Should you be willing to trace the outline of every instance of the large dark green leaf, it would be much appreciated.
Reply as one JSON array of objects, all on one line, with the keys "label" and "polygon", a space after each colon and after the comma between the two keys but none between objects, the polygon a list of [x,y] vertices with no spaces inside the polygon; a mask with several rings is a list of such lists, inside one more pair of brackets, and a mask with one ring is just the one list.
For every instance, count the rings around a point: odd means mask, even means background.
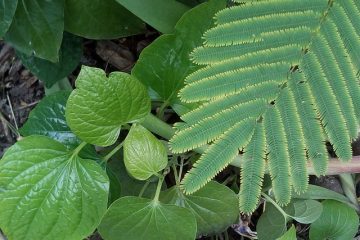
[{"label": "large dark green leaf", "polygon": [[91,3],[87,0],[66,0],[65,11],[65,29],[70,32],[77,35],[92,39],[109,39],[121,37],[124,37],[141,33],[145,31],[145,24],[134,15],[119,4],[114,0],[91,0]]},{"label": "large dark green leaf", "polygon": [[166,191],[161,193],[161,200],[167,203],[170,203],[187,208],[193,213],[197,221],[197,235],[209,235],[221,232],[235,222],[238,216],[238,199],[235,193],[227,187],[214,181],[212,181],[198,191],[191,195],[184,195],[178,187],[174,187]]},{"label": "large dark green leaf", "polygon": [[30,56],[24,53],[18,52],[17,53],[21,60],[24,66],[28,69],[41,80],[44,81],[46,87],[49,88],[54,84],[65,77],[69,75],[78,65],[80,61],[82,54],[82,39],[73,35],[68,33],[64,33],[64,36],[60,51],[59,52],[59,62],[55,63],[36,57],[32,55]]},{"label": "large dark green leaf", "polygon": [[285,208],[285,212],[293,219],[300,223],[307,224],[311,223],[318,219],[322,212],[322,204],[319,202],[315,200],[309,199],[305,200],[297,200],[293,201]]},{"label": "large dark green leaf", "polygon": [[266,204],[266,206],[265,210],[261,215],[259,219],[256,227],[258,235],[258,239],[261,240],[274,240],[278,238],[283,235],[286,231],[287,230],[286,226],[286,222],[287,222],[285,218],[282,214],[274,205],[270,204]]},{"label": "large dark green leaf", "polygon": [[59,61],[58,54],[62,40],[64,25],[64,0],[56,0],[52,1],[44,0],[29,0],[25,1],[19,1],[13,21],[4,39],[13,45],[16,49],[29,55],[33,54],[38,57],[54,62]]},{"label": "large dark green leaf", "polygon": [[359,223],[359,219],[356,211],[345,204],[332,200],[326,200],[322,202],[323,206],[323,211],[320,217],[311,225],[310,232],[310,240],[326,239],[339,240],[349,239],[353,239],[358,230]]},{"label": "large dark green leaf", "polygon": [[80,240],[91,234],[98,225],[107,208],[109,181],[107,175],[95,161],[81,158],[71,152],[62,144],[45,136],[32,136],[23,139],[11,147],[0,162],[0,227],[5,233],[9,239],[24,240],[34,239],[69,240]]},{"label": "large dark green leaf", "polygon": [[185,5],[181,3],[174,0],[145,0],[140,1],[128,0],[115,0],[118,2],[130,11],[150,25],[159,31],[163,33],[172,33],[177,22],[180,18],[189,8]]},{"label": "large dark green leaf", "polygon": [[102,237],[107,240],[128,240],[132,239],[141,240],[194,240],[196,235],[196,223],[195,218],[191,212],[187,209],[173,205],[163,204],[159,202],[147,199],[135,197],[123,197],[113,203],[108,210],[103,219],[98,229]]},{"label": "large dark green leaf", "polygon": [[66,91],[62,91],[46,97],[41,100],[41,101],[31,112],[28,119],[24,125],[20,130],[20,132],[23,136],[36,135],[42,135],[47,136],[64,144],[67,146],[72,146],[77,145],[79,141],[73,132],[72,133],[66,122],[65,115],[65,108],[66,102],[71,92]]},{"label": "large dark green leaf", "polygon": [[0,37],[1,37],[6,33],[12,22],[13,18],[15,14],[16,9],[18,2],[18,0],[2,0],[4,1],[0,1]]},{"label": "large dark green leaf", "polygon": [[175,34],[164,35],[155,40],[152,44],[143,50],[138,61],[133,70],[132,74],[145,84],[148,88],[157,93],[160,100],[170,105],[177,100],[177,93],[184,85],[184,78],[190,73],[194,71],[196,67],[189,59],[189,55],[195,46],[201,45],[202,41],[201,37],[204,31],[211,27],[213,23],[213,17],[216,12],[225,7],[225,1],[221,0],[216,0],[201,5],[189,11],[180,19],[175,28]]},{"label": "large dark green leaf", "polygon": [[76,81],[76,88],[71,94],[68,100],[66,108],[66,120],[72,131],[82,140],[95,145],[106,146],[113,144],[119,136],[121,125],[131,122],[137,122],[146,116],[150,111],[150,99],[144,86],[133,77],[125,73],[117,72],[112,72],[107,79],[104,71],[100,69],[83,66],[81,71]]},{"label": "large dark green leaf", "polygon": [[162,142],[161,142],[150,132],[145,128],[140,125],[133,125],[130,130],[125,140],[124,145],[124,161],[126,168],[131,175],[135,178],[139,180],[145,180],[149,178],[153,175],[162,170],[167,166],[168,159],[167,158],[167,150]]}]

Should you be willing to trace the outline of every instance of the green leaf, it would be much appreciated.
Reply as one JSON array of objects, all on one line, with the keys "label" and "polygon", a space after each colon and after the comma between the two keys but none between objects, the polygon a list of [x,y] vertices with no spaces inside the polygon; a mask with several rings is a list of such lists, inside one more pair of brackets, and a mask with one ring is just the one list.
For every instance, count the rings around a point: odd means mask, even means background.
[{"label": "green leaf", "polygon": [[308,224],[313,222],[320,217],[320,216],[322,212],[322,204],[319,202],[315,200],[310,199],[308,200],[299,200],[293,201],[285,211],[290,217],[298,222],[305,224]]},{"label": "green leaf", "polygon": [[24,66],[28,69],[41,80],[44,81],[46,87],[49,88],[54,84],[60,80],[68,76],[78,65],[80,61],[82,54],[82,39],[71,34],[65,32],[62,44],[59,53],[59,62],[55,63],[33,56],[34,55],[29,56],[25,53],[17,52],[17,55],[21,60]]},{"label": "green leaf", "polygon": [[148,199],[133,197],[123,197],[113,203],[108,210],[103,219],[98,229],[102,237],[107,240],[127,240],[131,239],[142,240],[160,240],[164,239],[181,240],[193,240],[196,236],[196,222],[194,217],[190,210],[173,205],[164,204]]},{"label": "green leaf", "polygon": [[185,5],[181,3],[174,0],[149,0],[145,1],[123,0],[115,0],[129,10],[131,12],[140,18],[154,28],[163,33],[172,33],[177,22],[180,18],[189,8]]},{"label": "green leaf", "polygon": [[76,89],[72,92],[68,100],[66,108],[66,119],[71,129],[78,137],[84,141],[95,145],[106,146],[113,144],[119,136],[121,125],[131,122],[137,122],[144,118],[150,111],[150,100],[148,95],[144,86],[133,77],[128,74],[119,72],[112,72],[107,79],[104,71],[100,69],[83,66],[76,82]]},{"label": "green leaf", "polygon": [[24,240],[32,239],[73,240],[83,239],[94,231],[106,210],[108,197],[109,180],[106,174],[98,164],[91,160],[81,158],[66,149],[63,144],[44,136],[32,136],[23,139],[11,147],[0,162],[0,227],[9,239]]},{"label": "green leaf", "polygon": [[40,101],[35,108],[31,111],[28,119],[24,125],[20,130],[20,132],[23,136],[38,135],[42,135],[47,136],[64,144],[68,146],[73,146],[78,145],[79,141],[75,135],[71,131],[66,122],[65,115],[65,108],[66,102],[71,92],[66,91],[62,91],[51,95],[47,96]]},{"label": "green leaf", "polygon": [[336,239],[340,240],[347,239],[353,239],[358,230],[359,223],[359,219],[356,211],[345,204],[332,200],[326,200],[322,202],[323,206],[323,211],[320,217],[311,225],[310,232],[310,239],[316,240],[319,239]]},{"label": "green leaf", "polygon": [[270,204],[266,204],[265,210],[260,217],[257,224],[257,231],[258,235],[257,235],[259,240],[271,240],[276,239],[283,235],[286,231],[287,230],[286,225],[286,220],[284,216],[282,214],[274,205]]},{"label": "green leaf", "polygon": [[314,199],[312,200],[321,199],[329,199],[336,200],[343,203],[347,204],[355,209],[357,209],[357,207],[350,203],[348,198],[336,192],[319,186],[313,185],[309,185],[308,190],[304,193],[293,193],[293,198],[300,199]]},{"label": "green leaf", "polygon": [[198,68],[189,60],[189,55],[195,46],[201,45],[202,42],[201,37],[203,32],[212,26],[213,22],[213,16],[216,12],[225,7],[225,1],[220,1],[212,1],[201,5],[191,10],[184,14],[175,27],[175,33],[164,35],[156,39],[153,43],[143,50],[136,65],[132,70],[132,74],[136,77],[150,89],[159,95],[160,100],[171,106],[178,98],[177,93],[184,85],[184,78],[190,73]]},{"label": "green leaf", "polygon": [[133,125],[130,130],[125,140],[124,145],[124,161],[126,168],[131,175],[135,178],[139,180],[145,180],[160,171],[164,169],[167,165],[168,160],[167,157],[167,150],[162,142],[161,142],[150,132],[145,128],[140,125]]},{"label": "green leaf", "polygon": [[14,18],[4,39],[18,50],[29,55],[33,54],[37,57],[45,59],[56,63],[59,59],[58,55],[63,36],[64,24],[64,0],[49,1],[47,0],[29,0],[25,1],[19,1]]},{"label": "green leaf", "polygon": [[0,2],[0,37],[3,37],[5,33],[6,33],[12,22],[13,18],[14,17],[18,2],[18,0],[4,0]]},{"label": "green leaf", "polygon": [[77,35],[87,38],[94,39],[111,39],[139,34],[145,31],[145,24],[138,18],[119,4],[114,0],[92,0],[90,5],[87,0],[66,0],[65,11],[65,30]]},{"label": "green leaf", "polygon": [[296,230],[294,225],[292,225],[290,229],[283,235],[279,238],[277,239],[280,240],[294,240],[298,239],[296,237]]},{"label": "green leaf", "polygon": [[164,202],[178,205],[190,209],[196,218],[197,224],[197,235],[209,235],[218,233],[226,230],[229,226],[235,222],[238,216],[238,202],[237,195],[227,187],[214,181],[211,181],[201,189],[193,194],[189,195],[184,195],[179,188],[175,186],[168,190],[161,193],[160,198]]}]

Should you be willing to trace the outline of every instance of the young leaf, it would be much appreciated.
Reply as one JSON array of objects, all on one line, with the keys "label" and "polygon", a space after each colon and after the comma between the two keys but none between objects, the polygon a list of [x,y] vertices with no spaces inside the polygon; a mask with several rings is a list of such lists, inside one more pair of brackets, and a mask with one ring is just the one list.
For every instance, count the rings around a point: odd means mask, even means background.
[{"label": "young leaf", "polygon": [[58,62],[59,58],[58,55],[63,36],[64,24],[64,0],[55,1],[41,0],[28,0],[26,1],[19,1],[17,7],[14,18],[6,35],[5,36],[5,40],[15,47],[16,49],[29,55],[33,54],[38,57],[54,62]]},{"label": "young leaf", "polygon": [[158,0],[144,1],[122,0],[115,0],[119,3],[154,28],[163,33],[172,33],[175,25],[180,18],[189,8],[185,5],[181,3],[174,0]]},{"label": "young leaf", "polygon": [[135,178],[139,180],[145,180],[160,171],[164,169],[167,165],[167,150],[164,145],[150,132],[146,129],[140,125],[133,125],[130,130],[125,140],[124,145],[124,161],[126,168],[131,175]]},{"label": "young leaf", "polygon": [[83,159],[69,151],[61,143],[44,136],[32,136],[23,139],[11,147],[5,154],[0,162],[0,227],[9,239],[24,240],[30,239],[75,240],[83,239],[94,231],[106,210],[108,197],[109,180],[106,174],[96,162],[87,159]]},{"label": "young leaf", "polygon": [[298,222],[305,224],[308,224],[313,222],[320,217],[321,214],[323,209],[321,203],[315,200],[310,199],[308,200],[300,200],[294,201],[290,204],[288,206],[285,210],[287,214],[289,214],[290,217]]},{"label": "young leaf", "polygon": [[311,225],[310,232],[310,239],[316,240],[317,239],[336,239],[340,240],[345,239],[353,239],[358,230],[359,223],[359,219],[357,214],[355,210],[344,204],[333,200],[326,200],[322,202],[323,206],[323,211],[320,217]]},{"label": "young leaf", "polygon": [[79,141],[73,132],[72,133],[66,122],[65,115],[65,108],[66,102],[71,92],[65,91],[61,91],[52,95],[44,97],[31,112],[28,119],[20,130],[20,132],[23,136],[38,135],[42,135],[47,136],[62,143],[67,146],[73,146],[78,145]]},{"label": "young leaf", "polygon": [[63,41],[59,53],[59,62],[55,63],[42,59],[38,58],[34,56],[29,56],[26,54],[18,51],[17,55],[21,60],[24,66],[28,69],[41,80],[44,82],[46,87],[49,88],[58,81],[66,77],[76,68],[80,61],[82,54],[82,39],[71,34],[65,32],[63,37]]},{"label": "young leaf", "polygon": [[113,144],[116,140],[120,132],[121,125],[131,122],[137,122],[146,116],[150,110],[150,99],[144,86],[134,78],[126,73],[112,72],[107,79],[104,71],[100,69],[83,66],[76,82],[76,89],[72,92],[68,100],[66,108],[66,119],[72,131],[82,140],[95,145],[106,146]]},{"label": "young leaf", "polygon": [[147,199],[136,197],[123,197],[114,202],[110,207],[104,217],[98,229],[103,238],[109,240],[127,240],[131,239],[142,240],[157,240],[161,239],[184,240],[193,240],[196,236],[196,222],[194,217],[190,210],[173,205],[164,204]]},{"label": "young leaf", "polygon": [[175,34],[164,35],[155,40],[152,44],[143,50],[137,63],[133,69],[132,74],[148,87],[158,94],[161,101],[166,102],[170,105],[178,99],[177,93],[183,86],[185,77],[196,69],[195,65],[189,60],[189,55],[193,48],[201,44],[201,37],[203,32],[213,25],[212,17],[219,10],[225,7],[225,1],[216,0],[198,6],[184,14],[175,27]]},{"label": "young leaf", "polygon": [[0,2],[0,37],[3,37],[4,35],[7,31],[10,26],[12,21],[15,14],[16,9],[18,2],[18,0],[5,0]]},{"label": "young leaf", "polygon": [[161,193],[160,199],[165,202],[188,208],[193,213],[196,218],[197,224],[197,235],[209,235],[218,233],[224,231],[229,226],[235,222],[238,216],[238,203],[236,194],[227,187],[214,181],[211,181],[203,188],[191,195],[184,195],[179,188],[175,186]]},{"label": "young leaf", "polygon": [[66,0],[65,11],[65,30],[77,35],[87,38],[94,39],[110,39],[135,35],[145,31],[145,24],[138,18],[119,4],[114,0],[92,0],[90,5],[87,0]]},{"label": "young leaf", "polygon": [[263,240],[276,239],[281,236],[285,233],[287,229],[286,226],[286,220],[284,216],[282,214],[274,205],[270,204],[266,204],[265,210],[260,217],[257,224],[257,231],[258,235],[257,235],[259,240]]},{"label": "young leaf", "polygon": [[293,224],[290,229],[283,235],[279,238],[277,239],[280,240],[294,240],[298,239],[296,237],[296,230]]}]

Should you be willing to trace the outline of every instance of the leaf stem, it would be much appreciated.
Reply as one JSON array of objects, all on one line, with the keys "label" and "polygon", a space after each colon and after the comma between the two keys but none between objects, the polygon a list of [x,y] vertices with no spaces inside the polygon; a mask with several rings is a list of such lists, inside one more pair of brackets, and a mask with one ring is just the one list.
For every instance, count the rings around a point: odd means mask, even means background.
[{"label": "leaf stem", "polygon": [[122,142],[113,149],[105,156],[103,158],[104,162],[106,162],[115,154],[123,147],[124,142]]},{"label": "leaf stem", "polygon": [[261,193],[262,196],[268,201],[275,206],[278,210],[284,217],[285,219],[289,216],[288,215],[271,197],[264,193]]},{"label": "leaf stem", "polygon": [[164,178],[164,176],[160,176],[162,177],[159,177],[159,181],[158,182],[156,192],[153,200],[156,204],[157,203],[159,202],[159,198],[162,185]]},{"label": "leaf stem", "polygon": [[73,151],[72,157],[78,155],[80,151],[81,151],[83,147],[87,145],[87,142],[81,142]]},{"label": "leaf stem", "polygon": [[142,197],[142,196],[149,185],[150,184],[150,180],[147,180],[143,186],[138,196],[141,197]]}]

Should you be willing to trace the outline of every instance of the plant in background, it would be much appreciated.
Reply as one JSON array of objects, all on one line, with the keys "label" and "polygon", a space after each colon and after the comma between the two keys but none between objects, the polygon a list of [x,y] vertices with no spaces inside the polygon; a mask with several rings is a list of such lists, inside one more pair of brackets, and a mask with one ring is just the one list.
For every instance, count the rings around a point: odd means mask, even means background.
[{"label": "plant in background", "polygon": [[[83,239],[97,230],[104,239],[192,239],[203,236],[220,235],[229,238],[226,229],[237,221],[240,212],[250,214],[257,208],[260,196],[268,203],[257,224],[258,239],[296,239],[294,226],[287,231],[287,223],[293,220],[310,225],[310,239],[353,237],[358,228],[357,200],[351,202],[345,196],[308,183],[307,162],[311,161],[317,175],[327,174],[328,155],[324,141],[329,141],[338,157],[344,161],[352,158],[350,142],[358,135],[360,92],[359,84],[360,58],[360,5],[356,0],[343,1],[311,0],[301,1],[242,1],[226,9],[226,1],[213,0],[191,9],[177,21],[189,7],[175,1],[156,0],[157,8],[124,0],[99,2],[87,5],[82,1],[59,1],[55,3],[6,1],[0,6],[9,6],[0,15],[0,34],[17,49],[24,64],[50,87],[74,69],[81,56],[79,36],[96,39],[120,37],[138,33],[144,29],[142,20],[164,33],[143,51],[131,74],[116,72],[106,75],[102,69],[83,66],[77,78],[74,91],[61,91],[45,97],[31,113],[27,122],[19,131],[24,138],[6,152],[0,163],[0,227],[10,240],[35,239]],[[223,184],[210,180],[229,163],[241,167],[241,182],[239,196],[233,190],[238,190],[235,173],[230,173]],[[162,120],[169,106],[185,121],[175,124],[175,130]],[[240,234],[249,236],[248,227],[241,219],[232,227]],[[262,182],[265,171],[270,173],[272,185]],[[182,180],[183,174],[194,159],[199,159]],[[43,18],[34,18],[33,12],[46,12]],[[49,29],[45,26],[55,27],[51,36],[43,36]],[[345,229],[337,220],[348,221]],[[196,5],[197,1],[185,0],[188,5]],[[152,106],[161,102],[157,110]],[[126,16],[126,21],[115,16]],[[157,116],[152,115],[151,110],[156,110]],[[55,25],[45,24],[55,20]],[[95,151],[95,146],[100,146],[101,150]]]}]

